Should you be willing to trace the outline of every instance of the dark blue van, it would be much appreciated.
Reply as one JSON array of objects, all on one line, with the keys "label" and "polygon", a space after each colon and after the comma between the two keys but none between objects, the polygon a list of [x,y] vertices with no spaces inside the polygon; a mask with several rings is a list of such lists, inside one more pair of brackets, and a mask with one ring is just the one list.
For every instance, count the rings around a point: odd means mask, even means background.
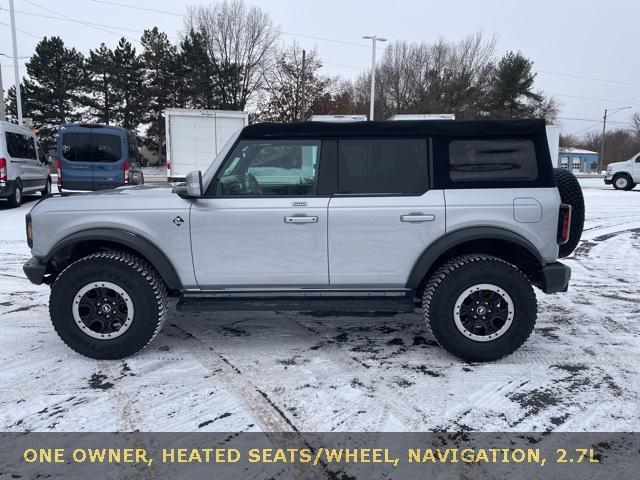
[{"label": "dark blue van", "polygon": [[97,124],[64,124],[59,127],[57,138],[57,148],[58,186],[60,190],[98,190],[109,189],[128,184],[143,184],[144,180],[141,168],[141,158],[138,147],[137,137],[132,132],[120,127]]}]

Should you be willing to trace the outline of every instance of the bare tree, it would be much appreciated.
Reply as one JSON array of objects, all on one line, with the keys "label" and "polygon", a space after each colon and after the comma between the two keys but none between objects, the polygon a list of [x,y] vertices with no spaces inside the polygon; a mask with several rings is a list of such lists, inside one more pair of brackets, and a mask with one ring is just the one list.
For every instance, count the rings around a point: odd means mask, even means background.
[{"label": "bare tree", "polygon": [[[457,43],[440,40],[434,43],[419,43],[397,42],[390,44],[385,51],[376,70],[376,75],[378,88],[375,103],[381,118],[397,113],[455,113],[462,118],[481,116],[484,110],[494,67],[495,38],[485,39],[480,32],[468,37]],[[361,75],[354,83],[354,101],[357,107],[368,102],[367,87],[370,76],[370,71]]]},{"label": "bare tree", "polygon": [[195,30],[202,34],[206,42],[208,53],[211,58],[218,83],[215,87],[220,98],[222,108],[243,109],[252,95],[260,88],[264,73],[279,36],[279,28],[273,22],[268,13],[256,6],[248,6],[241,0],[225,0],[211,5],[205,5],[189,8],[185,27],[186,31]]}]

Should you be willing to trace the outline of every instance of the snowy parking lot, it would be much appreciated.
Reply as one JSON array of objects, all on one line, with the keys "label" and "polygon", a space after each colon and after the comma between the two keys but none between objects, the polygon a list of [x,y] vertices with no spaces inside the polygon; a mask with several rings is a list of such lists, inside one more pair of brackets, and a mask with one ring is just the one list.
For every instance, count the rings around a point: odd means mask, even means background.
[{"label": "snowy parking lot", "polygon": [[601,179],[582,179],[588,213],[582,243],[567,261],[574,273],[568,294],[545,295],[537,291],[540,310],[536,329],[522,349],[503,360],[489,364],[465,364],[447,355],[430,337],[419,314],[342,316],[289,313],[223,313],[188,315],[172,311],[164,331],[144,352],[123,361],[94,361],[74,353],[59,340],[51,326],[47,309],[49,287],[32,285],[22,273],[22,265],[30,256],[24,237],[24,216],[33,202],[14,210],[0,202],[0,429],[7,431],[112,431],[121,430],[164,431],[416,431],[435,430],[522,431],[639,431],[640,423],[640,189],[625,193],[604,186]]}]

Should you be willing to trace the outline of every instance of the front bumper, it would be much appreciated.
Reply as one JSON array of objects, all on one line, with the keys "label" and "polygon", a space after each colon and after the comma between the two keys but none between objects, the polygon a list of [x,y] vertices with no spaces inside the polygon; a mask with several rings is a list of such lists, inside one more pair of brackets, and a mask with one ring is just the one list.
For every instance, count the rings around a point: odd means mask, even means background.
[{"label": "front bumper", "polygon": [[38,285],[42,284],[44,282],[44,278],[46,271],[47,265],[38,258],[34,256],[26,262],[23,266],[23,270],[25,274],[31,283]]},{"label": "front bumper", "polygon": [[568,286],[571,276],[571,268],[559,262],[554,262],[544,266],[541,270],[543,279],[541,285],[539,285],[543,292],[548,294],[561,292],[565,292],[568,290]]},{"label": "front bumper", "polygon": [[611,185],[612,183],[613,176],[612,175],[608,175],[604,177],[604,181],[605,185]]}]

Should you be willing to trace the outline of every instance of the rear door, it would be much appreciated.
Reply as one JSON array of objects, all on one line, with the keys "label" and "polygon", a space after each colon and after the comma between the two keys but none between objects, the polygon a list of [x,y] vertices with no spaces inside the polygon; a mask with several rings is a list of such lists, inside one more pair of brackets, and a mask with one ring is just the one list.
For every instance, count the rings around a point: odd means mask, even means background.
[{"label": "rear door", "polygon": [[62,127],[60,131],[59,140],[59,159],[61,164],[62,176],[61,187],[74,190],[93,190],[93,177],[92,154],[93,150],[91,129],[85,128]]},{"label": "rear door", "polygon": [[8,159],[11,165],[11,177],[14,179],[19,178],[22,184],[24,191],[29,191],[41,186],[42,182],[42,177],[39,172],[38,164],[39,165],[34,137],[18,131],[7,131],[5,137],[7,148],[7,152],[10,158]]},{"label": "rear door", "polygon": [[124,164],[127,150],[125,137],[123,130],[108,128],[94,128],[91,134],[92,154],[93,176],[93,190],[107,189],[124,184]]},{"label": "rear door", "polygon": [[198,112],[197,114],[169,113],[168,127],[169,131],[169,140],[168,144],[171,167],[171,177],[184,178],[190,171],[197,170],[205,171],[215,158],[216,144],[216,126],[215,115]]},{"label": "rear door", "polygon": [[376,285],[381,288],[403,288],[416,261],[423,251],[445,232],[445,210],[443,190],[429,190],[428,143],[426,138],[394,139],[344,139],[338,141],[337,193],[332,197],[329,206],[329,273],[331,286],[355,287]]}]

